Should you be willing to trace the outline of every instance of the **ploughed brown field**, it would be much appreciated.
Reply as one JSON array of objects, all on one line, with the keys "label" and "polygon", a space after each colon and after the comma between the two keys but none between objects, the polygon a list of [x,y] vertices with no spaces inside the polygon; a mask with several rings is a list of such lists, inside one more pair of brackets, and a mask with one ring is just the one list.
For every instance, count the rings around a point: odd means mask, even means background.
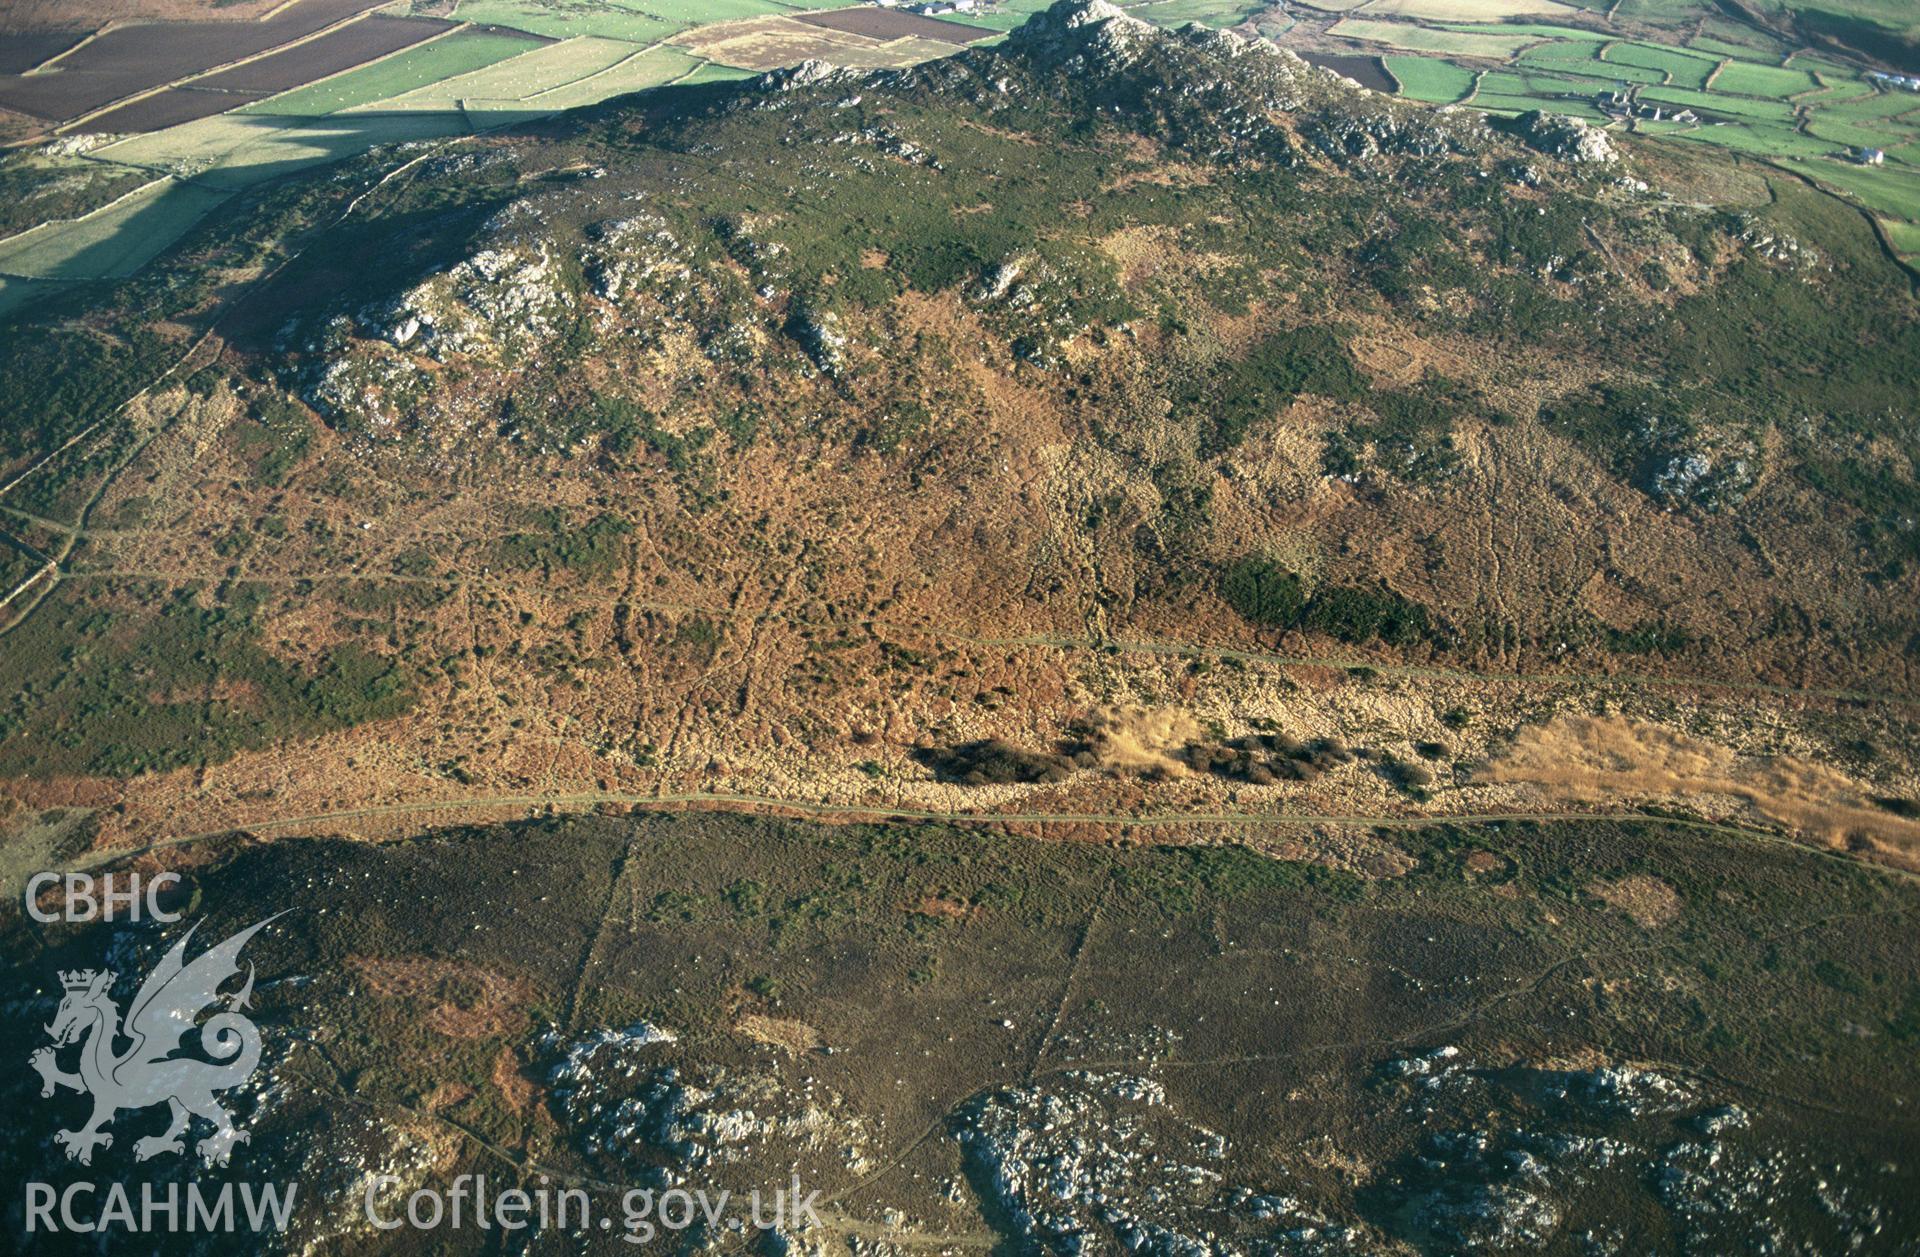
[{"label": "ploughed brown field", "polygon": [[992,35],[993,31],[912,13],[864,7],[798,15],[798,20],[829,29],[885,40],[912,37],[929,38],[962,45],[972,43]]},{"label": "ploughed brown field", "polygon": [[375,15],[291,48],[285,49],[193,82],[195,88],[235,91],[282,92],[393,53],[443,33],[455,26],[453,22],[428,18],[395,18]]},{"label": "ploughed brown field", "polygon": [[312,34],[374,6],[367,0],[300,0],[267,20],[128,26],[106,32],[60,61],[57,73],[26,75],[16,73],[0,78],[0,106],[49,121],[66,121],[143,91],[273,49]]},{"label": "ploughed brown field", "polygon": [[87,125],[99,131],[116,134],[155,131],[228,111],[264,98],[265,92],[216,91],[187,87],[167,89],[131,102],[100,115]]},{"label": "ploughed brown field", "polygon": [[23,73],[79,42],[88,33],[83,30],[44,30],[0,33],[0,74],[11,75]]}]

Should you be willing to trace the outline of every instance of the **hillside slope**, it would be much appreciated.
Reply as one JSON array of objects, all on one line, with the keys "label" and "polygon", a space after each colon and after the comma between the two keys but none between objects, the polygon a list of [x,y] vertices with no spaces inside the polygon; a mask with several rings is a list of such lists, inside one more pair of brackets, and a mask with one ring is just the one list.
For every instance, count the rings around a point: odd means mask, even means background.
[{"label": "hillside slope", "polygon": [[[502,135],[394,152],[270,189],[201,230],[138,282],[31,314],[35,334],[6,337],[9,465],[31,467],[222,320],[189,366],[5,495],[9,527],[62,574],[31,589],[0,646],[21,689],[7,704],[1,766],[31,805],[102,792],[128,805],[102,841],[131,841],[188,815],[203,830],[356,806],[715,790],[759,797],[1068,815],[1258,807],[1314,815],[1528,812],[1652,800],[1905,862],[1920,830],[1894,803],[1917,794],[1911,758],[1919,543],[1913,400],[1920,345],[1910,284],[1855,212],[1786,177],[1706,156],[1684,168],[1572,122],[1529,116],[1508,128],[1371,94],[1267,44],[1195,28],[1162,33],[1097,1],[1071,0],[994,46],[910,70],[851,76],[808,65],[749,84],[651,93]],[[1281,734],[1365,751],[1300,772],[1234,741]],[[1116,712],[1159,711],[1145,759],[1102,758]],[[1545,771],[1527,728],[1593,756],[1592,773]]]}]

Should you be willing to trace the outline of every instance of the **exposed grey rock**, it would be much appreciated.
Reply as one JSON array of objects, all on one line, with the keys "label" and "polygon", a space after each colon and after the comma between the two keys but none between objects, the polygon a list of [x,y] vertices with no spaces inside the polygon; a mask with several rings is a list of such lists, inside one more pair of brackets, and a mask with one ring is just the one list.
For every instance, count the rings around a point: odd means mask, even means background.
[{"label": "exposed grey rock", "polygon": [[1619,156],[1606,133],[1578,118],[1560,116],[1540,111],[1533,111],[1519,116],[1515,125],[1520,136],[1531,147],[1567,162],[1604,165],[1618,162]]}]

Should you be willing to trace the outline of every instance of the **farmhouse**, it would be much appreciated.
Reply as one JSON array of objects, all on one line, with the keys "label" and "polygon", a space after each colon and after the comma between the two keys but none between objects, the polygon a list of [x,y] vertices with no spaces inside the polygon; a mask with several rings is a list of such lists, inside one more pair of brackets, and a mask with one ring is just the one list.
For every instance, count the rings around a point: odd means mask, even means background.
[{"label": "farmhouse", "polygon": [[1599,91],[1594,98],[1595,106],[1610,117],[1644,119],[1650,121],[1668,121],[1690,125],[1699,121],[1698,115],[1691,109],[1682,108],[1668,112],[1668,106],[1641,102],[1628,90]]},{"label": "farmhouse", "polygon": [[1879,166],[1884,164],[1885,156],[1884,152],[1877,148],[1863,147],[1855,150],[1853,156],[1859,164],[1871,166]]},{"label": "farmhouse", "polygon": [[1920,77],[1886,73],[1881,71],[1869,71],[1867,77],[1886,86],[1901,88],[1910,91],[1920,91]]}]

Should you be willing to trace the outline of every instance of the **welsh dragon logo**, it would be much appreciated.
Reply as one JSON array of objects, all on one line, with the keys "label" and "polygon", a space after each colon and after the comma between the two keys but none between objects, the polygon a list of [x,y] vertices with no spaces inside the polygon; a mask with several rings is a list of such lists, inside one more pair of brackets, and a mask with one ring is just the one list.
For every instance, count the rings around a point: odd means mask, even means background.
[{"label": "welsh dragon logo", "polygon": [[[215,1132],[195,1145],[206,1166],[227,1165],[234,1145],[249,1140],[215,1099],[215,1094],[243,1083],[257,1067],[261,1054],[260,1030],[242,1012],[248,1005],[254,981],[251,964],[241,989],[222,998],[216,989],[239,971],[238,952],[273,917],[240,931],[187,963],[185,953],[193,928],[173,945],[133,998],[124,1023],[110,992],[117,975],[103,970],[64,971],[59,974],[65,993],[52,1023],[46,1029],[54,1044],[34,1051],[28,1064],[43,1077],[42,1097],[51,1097],[60,1086],[92,1096],[93,1115],[81,1129],[60,1131],[54,1138],[78,1164],[90,1164],[95,1147],[110,1147],[113,1136],[103,1129],[121,1110],[168,1104],[171,1119],[164,1133],[141,1138],[134,1145],[136,1160],[185,1152],[184,1134],[194,1115],[212,1123]],[[203,1010],[219,1008],[199,1026],[200,1047],[213,1061],[177,1055]],[[79,1072],[70,1074],[59,1067],[58,1050],[79,1044]]]}]

